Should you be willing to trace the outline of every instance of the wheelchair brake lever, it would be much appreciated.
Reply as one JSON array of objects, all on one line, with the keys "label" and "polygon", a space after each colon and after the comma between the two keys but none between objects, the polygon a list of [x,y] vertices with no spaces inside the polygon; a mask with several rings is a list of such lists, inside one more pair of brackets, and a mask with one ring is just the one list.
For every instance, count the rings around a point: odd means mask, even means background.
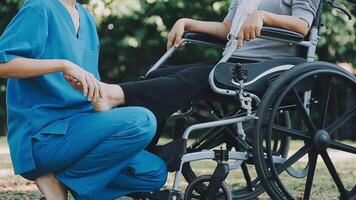
[{"label": "wheelchair brake lever", "polygon": [[330,6],[341,11],[346,15],[347,15],[349,20],[352,20],[352,16],[347,10],[343,8],[339,5],[335,4],[337,3],[336,0],[329,0],[326,2],[328,2]]}]

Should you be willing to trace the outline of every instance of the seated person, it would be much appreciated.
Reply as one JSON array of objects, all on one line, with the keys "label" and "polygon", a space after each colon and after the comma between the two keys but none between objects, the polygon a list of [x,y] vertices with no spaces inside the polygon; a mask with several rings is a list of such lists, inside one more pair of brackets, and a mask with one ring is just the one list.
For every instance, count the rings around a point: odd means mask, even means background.
[{"label": "seated person", "polygon": [[[131,106],[133,105],[146,107],[154,113],[157,119],[159,130],[161,130],[166,119],[173,113],[190,102],[210,92],[210,87],[208,81],[208,75],[217,62],[205,63],[171,67],[159,69],[148,75],[145,80],[119,84],[120,85],[100,83],[101,87],[105,92],[105,96],[96,102],[92,102],[94,107],[98,111],[105,111],[118,106]],[[320,0],[263,0],[258,10],[251,14],[245,22],[238,35],[238,43],[241,48],[236,51],[234,55],[236,62],[243,62],[251,60],[258,61],[262,61],[275,58],[288,57],[294,57],[298,55],[298,48],[294,45],[257,38],[261,35],[261,30],[264,25],[277,27],[294,31],[306,36],[310,28],[315,17]],[[231,24],[237,8],[239,0],[233,0],[228,13],[224,21],[220,22],[201,21],[183,18],[178,20],[173,27],[168,36],[167,48],[174,46],[178,46],[185,31],[199,32],[225,39],[230,30]],[[74,87],[81,89],[81,84],[69,76],[67,76],[67,80],[71,82]],[[152,148],[159,139],[159,131],[151,145]]]}]

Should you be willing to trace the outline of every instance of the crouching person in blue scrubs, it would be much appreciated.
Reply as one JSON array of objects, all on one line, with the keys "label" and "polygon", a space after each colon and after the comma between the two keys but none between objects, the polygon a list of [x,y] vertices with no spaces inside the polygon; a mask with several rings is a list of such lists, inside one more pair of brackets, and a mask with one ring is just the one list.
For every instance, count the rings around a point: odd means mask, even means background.
[{"label": "crouching person in blue scrubs", "polygon": [[[163,186],[167,177],[167,172],[164,162],[156,156],[144,150],[153,137],[156,131],[156,119],[149,110],[139,107],[129,107],[114,109],[104,112],[95,112],[91,103],[105,95],[99,85],[98,62],[99,42],[93,17],[79,4],[74,0],[28,0],[8,26],[0,39],[0,76],[8,78],[7,98],[8,120],[8,140],[15,172],[30,180],[35,180],[39,188],[48,200],[58,200],[67,199],[68,188],[76,199],[113,199],[134,192],[147,192],[157,190]],[[83,92],[74,89],[65,79],[64,75],[73,77],[80,82],[83,87]]]}]

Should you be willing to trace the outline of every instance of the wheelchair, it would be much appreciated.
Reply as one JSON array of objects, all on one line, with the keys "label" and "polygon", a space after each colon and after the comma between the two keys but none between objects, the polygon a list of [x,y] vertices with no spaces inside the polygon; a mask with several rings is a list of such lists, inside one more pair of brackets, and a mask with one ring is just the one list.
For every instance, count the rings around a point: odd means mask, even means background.
[{"label": "wheelchair", "polygon": [[[338,191],[338,198],[347,200],[356,199],[356,185],[346,186],[342,180],[330,156],[329,149],[356,156],[356,147],[337,140],[337,133],[341,132],[346,125],[355,121],[356,113],[356,104],[350,105],[344,103],[346,99],[356,102],[356,77],[334,64],[315,60],[315,53],[319,38],[320,18],[325,3],[341,10],[351,18],[349,13],[336,5],[335,0],[321,0],[315,20],[307,37],[295,32],[274,27],[262,27],[261,38],[293,44],[301,47],[301,57],[289,58],[280,58],[262,62],[240,63],[231,62],[231,54],[227,53],[211,72],[209,78],[211,89],[220,96],[228,97],[229,102],[217,103],[208,100],[188,108],[188,112],[178,111],[180,127],[177,132],[183,127],[181,119],[192,117],[204,121],[185,128],[182,135],[176,135],[173,141],[160,147],[155,153],[166,161],[168,170],[175,173],[173,188],[150,193],[132,195],[138,199],[156,199],[160,200],[193,199],[257,199],[265,190],[271,199],[308,199],[312,198],[313,181],[317,172],[316,167],[320,156]],[[221,48],[225,48],[231,41],[223,40],[199,33],[186,32],[181,43],[186,43],[205,45]],[[194,169],[193,163],[202,160],[210,160],[216,163],[216,167],[208,174],[199,175]],[[225,182],[231,171],[240,169],[245,182],[232,188]],[[172,46],[147,73],[148,74],[159,68],[177,49]],[[188,139],[195,130],[203,133],[189,145]],[[183,175],[189,184],[183,193],[180,189]],[[210,113],[210,117],[199,116],[199,106]],[[295,183],[303,185],[303,191],[294,191]],[[255,168],[255,177],[251,173],[251,165]],[[338,104],[338,111],[332,106]]]}]

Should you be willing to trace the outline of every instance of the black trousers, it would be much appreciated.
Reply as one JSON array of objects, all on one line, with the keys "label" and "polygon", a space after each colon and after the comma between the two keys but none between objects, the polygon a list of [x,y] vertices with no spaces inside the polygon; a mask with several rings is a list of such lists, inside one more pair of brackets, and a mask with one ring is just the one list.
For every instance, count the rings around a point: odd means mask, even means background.
[{"label": "black trousers", "polygon": [[[125,106],[140,106],[145,107],[152,111],[156,117],[158,126],[156,137],[152,141],[152,145],[156,145],[158,141],[166,120],[170,116],[175,112],[186,105],[195,100],[201,99],[205,96],[211,96],[212,94],[208,80],[209,75],[214,66],[216,65],[217,61],[209,62],[195,64],[175,66],[171,66],[157,69],[147,76],[146,79],[138,81],[120,84],[125,95]],[[235,59],[229,61],[237,63],[237,62],[244,63],[254,62],[256,61]]]},{"label": "black trousers", "polygon": [[152,111],[155,115],[158,123],[164,122],[168,117],[182,107],[209,90],[208,76],[210,72],[215,65],[216,62],[211,62],[207,63],[204,63],[188,65],[174,66],[170,66],[158,69],[149,74],[146,79],[138,81],[120,84],[124,92],[125,96],[125,106],[140,106],[145,107]]},{"label": "black trousers", "polygon": [[197,99],[203,95],[209,94],[210,87],[208,81],[209,74],[217,62],[207,62],[205,63],[175,66],[169,66],[157,69],[151,73],[143,80],[120,84],[125,95],[125,106],[140,106],[145,107],[152,111],[156,117],[158,126],[156,136],[152,142],[152,147],[157,143],[159,139],[166,120],[172,114],[192,101]]}]

